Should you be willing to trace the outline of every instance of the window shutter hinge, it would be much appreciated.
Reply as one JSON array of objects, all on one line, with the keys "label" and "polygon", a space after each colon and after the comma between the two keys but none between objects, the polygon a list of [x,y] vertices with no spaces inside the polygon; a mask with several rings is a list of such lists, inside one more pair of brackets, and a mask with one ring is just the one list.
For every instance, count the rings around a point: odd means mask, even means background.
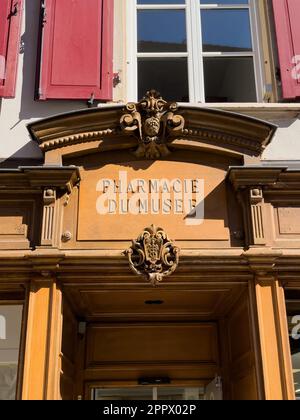
[{"label": "window shutter hinge", "polygon": [[95,97],[94,93],[91,93],[91,95],[89,99],[87,100],[87,104],[88,108],[92,108],[94,105]]},{"label": "window shutter hinge", "polygon": [[43,28],[46,22],[47,22],[46,17],[47,16],[46,9],[46,4],[45,0],[43,0],[41,4],[41,12],[42,22],[42,26]]},{"label": "window shutter hinge", "polygon": [[18,15],[19,10],[18,7],[18,3],[15,3],[13,7],[13,10],[10,12],[9,17],[10,18],[11,18]]}]

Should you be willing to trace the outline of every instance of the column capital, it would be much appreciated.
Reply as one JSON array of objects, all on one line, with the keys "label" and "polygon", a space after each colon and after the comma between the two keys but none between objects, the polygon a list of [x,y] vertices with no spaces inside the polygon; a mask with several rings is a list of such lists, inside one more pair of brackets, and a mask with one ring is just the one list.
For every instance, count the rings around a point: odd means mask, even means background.
[{"label": "column capital", "polygon": [[271,280],[276,278],[276,265],[277,261],[282,255],[282,251],[269,248],[265,247],[254,247],[243,253],[243,257],[247,260],[250,270],[255,274],[256,278],[260,279],[264,279]]}]

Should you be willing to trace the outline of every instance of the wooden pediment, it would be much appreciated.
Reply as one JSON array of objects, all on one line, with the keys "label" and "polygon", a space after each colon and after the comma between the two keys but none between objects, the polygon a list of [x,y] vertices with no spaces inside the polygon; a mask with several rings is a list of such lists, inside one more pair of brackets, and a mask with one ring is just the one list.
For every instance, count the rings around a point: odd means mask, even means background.
[{"label": "wooden pediment", "polygon": [[39,145],[45,156],[45,163],[52,164],[60,164],[64,162],[64,158],[68,158],[68,163],[70,157],[89,153],[116,150],[132,150],[136,157],[155,160],[162,159],[176,149],[182,150],[207,151],[242,158],[243,162],[250,159],[255,160],[260,157],[265,148],[270,142],[276,130],[276,126],[266,122],[235,113],[201,107],[179,106],[175,103],[167,103],[154,92],[149,92],[141,102],[124,105],[115,105],[64,114],[32,123],[28,127],[31,136]]}]

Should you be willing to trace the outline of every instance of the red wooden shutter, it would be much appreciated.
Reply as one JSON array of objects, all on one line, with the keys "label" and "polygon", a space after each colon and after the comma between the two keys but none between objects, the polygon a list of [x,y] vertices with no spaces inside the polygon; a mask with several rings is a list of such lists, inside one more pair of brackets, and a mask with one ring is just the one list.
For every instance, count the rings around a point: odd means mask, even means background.
[{"label": "red wooden shutter", "polygon": [[15,96],[15,91],[18,60],[19,53],[20,37],[21,21],[23,4],[23,0],[0,0],[0,97],[10,98]]},{"label": "red wooden shutter", "polygon": [[300,14],[300,0],[273,0],[273,4],[277,37],[281,74],[283,93],[283,99],[295,99],[300,97]]},{"label": "red wooden shutter", "polygon": [[40,74],[39,99],[88,99],[92,96],[98,100],[112,100],[113,56],[113,0],[44,0],[45,9],[43,26]]}]

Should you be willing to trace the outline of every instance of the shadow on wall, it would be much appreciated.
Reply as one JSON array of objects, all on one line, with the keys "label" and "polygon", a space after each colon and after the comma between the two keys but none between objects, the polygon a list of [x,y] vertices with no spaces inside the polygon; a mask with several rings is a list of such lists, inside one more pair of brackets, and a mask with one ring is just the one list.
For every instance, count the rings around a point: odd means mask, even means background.
[{"label": "shadow on wall", "polygon": [[52,116],[57,114],[80,109],[86,109],[86,103],[78,101],[34,101],[37,71],[38,49],[38,42],[40,34],[40,0],[31,0],[25,2],[25,31],[21,39],[23,48],[23,78],[21,98],[21,106],[19,116],[19,121],[44,118]]},{"label": "shadow on wall", "polygon": [[[43,165],[44,161],[43,157],[41,153],[39,159],[38,157],[30,158],[33,154],[33,149],[37,148],[39,152],[38,146],[31,141],[27,143],[8,158],[0,160],[0,168],[15,168],[19,166],[28,166]],[[33,155],[36,156],[37,152]],[[26,156],[26,158],[23,157]]]}]

